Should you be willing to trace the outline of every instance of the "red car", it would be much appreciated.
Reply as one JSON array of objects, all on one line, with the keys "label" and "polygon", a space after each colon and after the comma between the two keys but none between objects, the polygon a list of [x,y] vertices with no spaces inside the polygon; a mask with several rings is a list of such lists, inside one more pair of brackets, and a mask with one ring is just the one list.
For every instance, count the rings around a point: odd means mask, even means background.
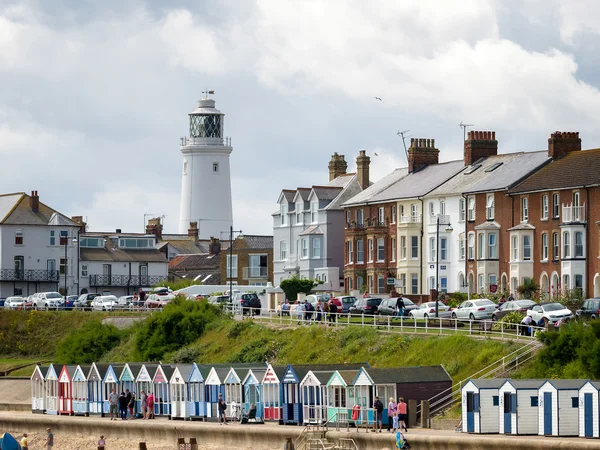
[{"label": "red car", "polygon": [[343,311],[343,305],[341,300],[335,297],[333,297],[328,301],[328,305],[331,306],[331,304],[335,304],[337,308],[337,312],[340,313]]},{"label": "red car", "polygon": [[175,296],[169,293],[155,293],[148,296],[145,302],[146,308],[156,309],[160,308],[161,309],[169,303]]}]

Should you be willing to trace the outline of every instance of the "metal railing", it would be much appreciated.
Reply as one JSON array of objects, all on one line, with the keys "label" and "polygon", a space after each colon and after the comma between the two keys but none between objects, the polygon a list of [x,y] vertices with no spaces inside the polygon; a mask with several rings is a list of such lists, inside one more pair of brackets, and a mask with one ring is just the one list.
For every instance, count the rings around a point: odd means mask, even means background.
[{"label": "metal railing", "polygon": [[572,204],[565,205],[564,203],[562,206],[562,221],[566,223],[573,222],[581,222],[585,220],[585,203],[580,206],[576,206]]},{"label": "metal railing", "polygon": [[422,223],[422,215],[411,215],[407,216],[403,215],[404,216],[400,216],[400,223],[404,224],[405,223]]},{"label": "metal railing", "polygon": [[58,282],[60,275],[58,270],[26,269],[0,269],[0,281],[18,281],[41,282]]},{"label": "metal railing", "polygon": [[226,312],[239,316],[249,316],[262,323],[278,324],[283,326],[314,325],[337,327],[352,326],[374,328],[382,331],[408,334],[427,335],[452,335],[457,334],[480,338],[510,339],[528,341],[535,340],[533,331],[540,328],[525,325],[492,321],[491,319],[483,320],[458,319],[450,318],[428,318],[398,317],[386,315],[373,315],[363,314],[357,315],[346,313],[323,313],[302,311],[299,316],[294,305],[291,305],[291,309],[287,311],[260,310],[256,308],[246,308],[236,305],[224,305],[223,307]]},{"label": "metal railing", "polygon": [[268,276],[268,267],[243,267],[243,279],[262,278],[267,278]]},{"label": "metal railing", "polygon": [[89,276],[89,286],[94,287],[104,286],[125,287],[129,286],[136,287],[150,287],[169,279],[165,274],[164,276],[158,275],[103,275],[93,274]]}]

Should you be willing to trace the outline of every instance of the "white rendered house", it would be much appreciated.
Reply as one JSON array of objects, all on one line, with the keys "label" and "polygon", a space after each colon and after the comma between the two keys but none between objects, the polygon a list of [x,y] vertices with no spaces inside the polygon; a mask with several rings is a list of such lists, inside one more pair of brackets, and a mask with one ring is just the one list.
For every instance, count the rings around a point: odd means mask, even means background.
[{"label": "white rendered house", "polygon": [[230,168],[230,156],[232,149],[229,139],[223,137],[224,125],[224,114],[215,108],[215,100],[208,98],[203,98],[196,109],[189,114],[189,137],[181,138],[181,150],[183,157],[181,201],[180,205],[179,234],[187,233],[190,222],[198,222],[200,239],[208,239],[212,237],[220,237],[220,233],[229,230],[232,224],[232,206]]}]

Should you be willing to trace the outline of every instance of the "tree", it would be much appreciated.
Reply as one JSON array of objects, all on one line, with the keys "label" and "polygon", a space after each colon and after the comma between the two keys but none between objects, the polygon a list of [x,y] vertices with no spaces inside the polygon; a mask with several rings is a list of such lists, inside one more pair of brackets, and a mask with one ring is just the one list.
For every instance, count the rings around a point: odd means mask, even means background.
[{"label": "tree", "polygon": [[517,291],[523,298],[528,299],[532,299],[539,290],[540,288],[538,284],[531,278],[525,278],[522,285],[518,286]]},{"label": "tree", "polygon": [[318,280],[308,279],[299,278],[297,275],[292,277],[281,281],[280,287],[284,292],[288,300],[292,302],[296,301],[299,293],[309,294],[313,288],[317,286],[323,282]]}]

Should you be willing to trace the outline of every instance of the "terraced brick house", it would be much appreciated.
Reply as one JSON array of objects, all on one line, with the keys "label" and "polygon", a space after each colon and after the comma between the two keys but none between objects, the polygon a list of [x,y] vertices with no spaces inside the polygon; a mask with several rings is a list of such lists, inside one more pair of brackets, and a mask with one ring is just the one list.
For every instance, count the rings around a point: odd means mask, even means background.
[{"label": "terraced brick house", "polygon": [[257,235],[243,235],[237,237],[233,242],[232,250],[223,253],[220,262],[220,278],[224,283],[229,284],[231,280],[233,285],[267,286],[267,284],[273,280],[273,236]]}]

